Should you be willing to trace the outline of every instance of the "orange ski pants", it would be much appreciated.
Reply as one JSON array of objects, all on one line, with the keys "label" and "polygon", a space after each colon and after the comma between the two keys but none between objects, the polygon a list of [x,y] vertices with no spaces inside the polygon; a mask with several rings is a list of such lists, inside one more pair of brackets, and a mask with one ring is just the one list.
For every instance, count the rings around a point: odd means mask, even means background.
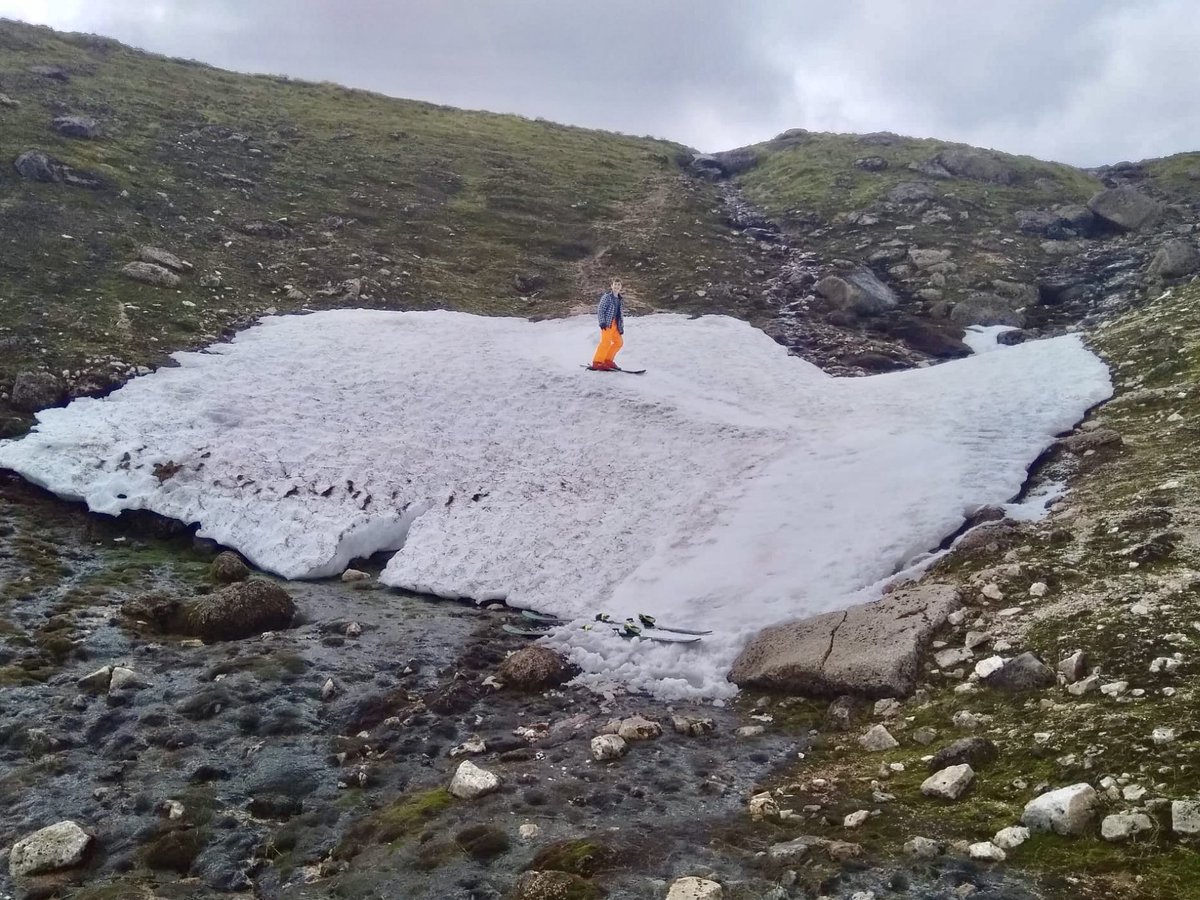
[{"label": "orange ski pants", "polygon": [[608,327],[601,330],[601,338],[592,363],[593,367],[604,365],[614,364],[615,357],[623,345],[623,339],[617,328],[617,324],[613,323]]}]

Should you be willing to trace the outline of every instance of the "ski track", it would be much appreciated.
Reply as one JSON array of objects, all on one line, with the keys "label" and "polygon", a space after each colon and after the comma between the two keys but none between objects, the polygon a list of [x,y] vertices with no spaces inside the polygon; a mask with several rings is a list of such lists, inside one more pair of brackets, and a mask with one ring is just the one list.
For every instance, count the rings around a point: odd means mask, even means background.
[{"label": "ski track", "polygon": [[[133,380],[109,397],[42,412],[33,434],[0,445],[0,465],[103,514],[142,508],[200,526],[200,534],[237,549],[256,565],[290,579],[338,575],[353,558],[399,548],[381,576],[386,584],[449,598],[499,600],[575,620],[546,639],[582,667],[586,685],[645,689],[666,698],[732,696],[726,673],[741,645],[763,626],[875,597],[882,582],[957,528],[972,509],[1013,499],[1038,453],[1112,392],[1107,370],[1076,335],[1028,343],[937,366],[861,379],[833,379],[746,324],[724,317],[649,316],[630,320],[622,365],[650,371],[635,378],[583,370],[597,332],[590,317],[540,322],[452,313],[343,310],[265,319],[227,344],[175,356],[179,364]],[[645,612],[665,623],[714,629],[699,646],[662,646],[577,627],[602,609],[619,617]]]}]

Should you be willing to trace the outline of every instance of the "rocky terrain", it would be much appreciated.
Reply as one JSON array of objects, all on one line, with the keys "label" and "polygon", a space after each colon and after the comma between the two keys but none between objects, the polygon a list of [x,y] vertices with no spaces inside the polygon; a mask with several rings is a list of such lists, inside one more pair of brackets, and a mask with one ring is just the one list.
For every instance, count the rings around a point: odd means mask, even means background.
[{"label": "rocky terrain", "polygon": [[[552,317],[586,307],[609,275],[622,275],[637,309],[739,315],[834,373],[859,375],[964,355],[964,325],[1009,324],[1011,341],[1080,328],[1112,367],[1118,395],[1038,463],[1030,487],[1067,481],[1069,495],[1045,520],[1021,524],[982,510],[955,544],[885,602],[919,609],[920,627],[858,613],[793,626],[776,645],[749,649],[734,674],[745,688],[737,704],[687,707],[566,687],[561,661],[500,630],[513,614],[381,590],[366,559],[345,580],[277,585],[175,524],[138,517],[102,520],[0,474],[0,896],[107,898],[163,897],[696,898],[1181,898],[1200,895],[1195,643],[1200,639],[1194,462],[1200,334],[1200,153],[1088,171],[934,141],[788,132],[762,145],[707,157],[675,144],[395,100],[336,87],[233,74],[136,52],[108,40],[0,23],[0,434],[20,435],[40,408],[106,392],[174,350],[208,345],[263,313],[354,305]],[[817,666],[798,648],[814,640],[828,648]]]}]

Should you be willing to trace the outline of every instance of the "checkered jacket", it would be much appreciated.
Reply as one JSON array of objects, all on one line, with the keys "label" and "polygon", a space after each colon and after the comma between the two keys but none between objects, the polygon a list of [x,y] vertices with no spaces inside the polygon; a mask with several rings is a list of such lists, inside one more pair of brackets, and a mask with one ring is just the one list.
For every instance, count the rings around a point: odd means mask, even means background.
[{"label": "checkered jacket", "polygon": [[615,322],[619,333],[623,335],[624,329],[622,306],[622,298],[621,294],[615,294],[607,290],[602,296],[599,303],[598,314],[599,325],[601,329],[606,329]]}]

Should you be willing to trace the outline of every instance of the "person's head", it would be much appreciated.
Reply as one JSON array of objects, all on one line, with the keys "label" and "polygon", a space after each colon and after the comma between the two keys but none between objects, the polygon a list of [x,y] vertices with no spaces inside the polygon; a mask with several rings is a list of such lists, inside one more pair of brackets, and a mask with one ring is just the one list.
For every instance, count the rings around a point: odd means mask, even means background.
[{"label": "person's head", "polygon": [[622,291],[622,282],[618,279],[614,279],[611,283],[611,289],[612,293],[616,294],[620,294]]}]

